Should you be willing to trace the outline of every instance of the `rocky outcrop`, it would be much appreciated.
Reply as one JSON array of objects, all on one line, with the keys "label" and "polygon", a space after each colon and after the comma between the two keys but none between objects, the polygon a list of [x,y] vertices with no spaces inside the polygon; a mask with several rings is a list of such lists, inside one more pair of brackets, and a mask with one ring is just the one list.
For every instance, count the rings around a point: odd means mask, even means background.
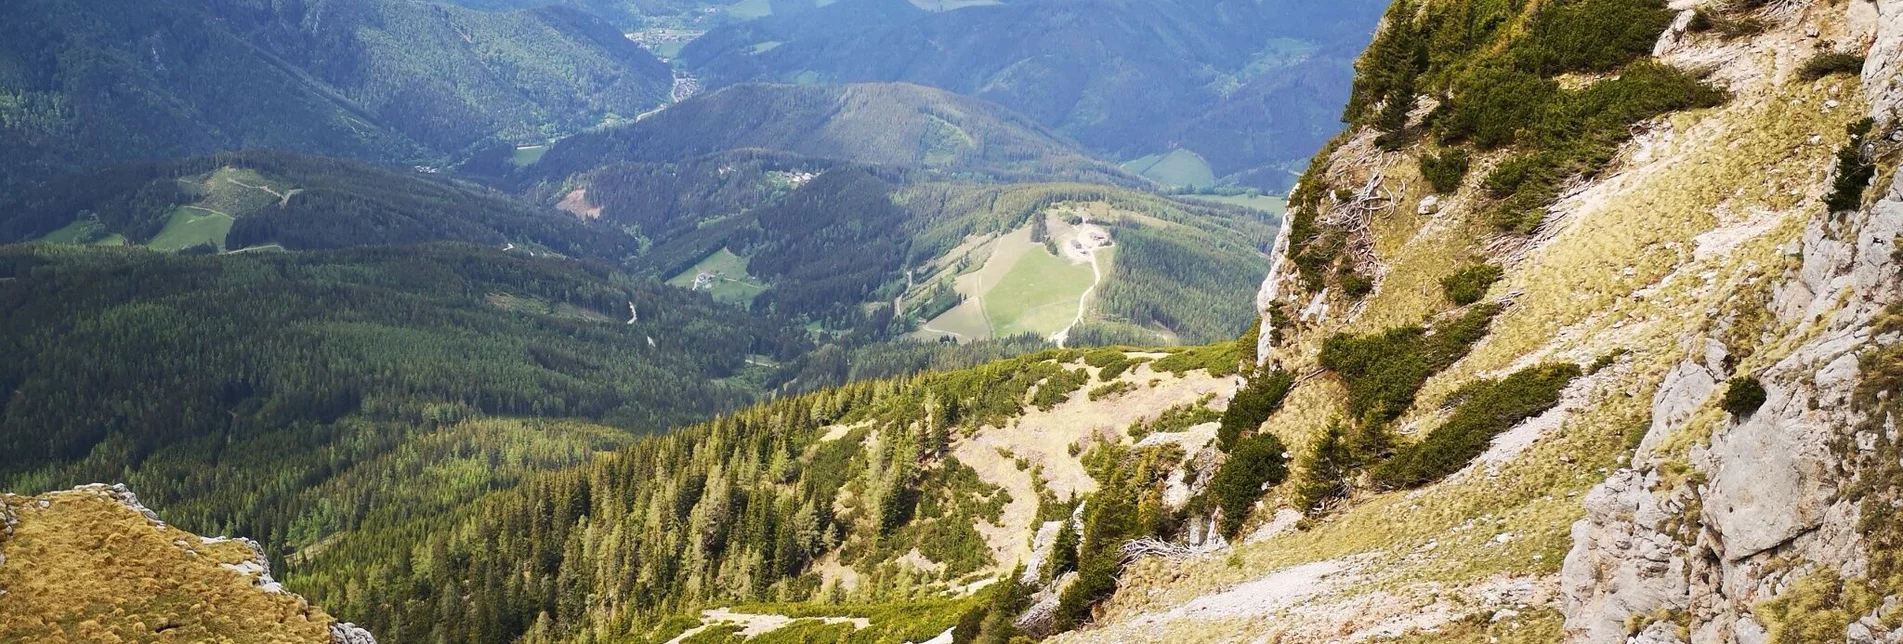
[{"label": "rocky outcrop", "polygon": [[337,644],[377,644],[375,638],[366,630],[348,622],[340,622],[330,626],[331,634]]}]

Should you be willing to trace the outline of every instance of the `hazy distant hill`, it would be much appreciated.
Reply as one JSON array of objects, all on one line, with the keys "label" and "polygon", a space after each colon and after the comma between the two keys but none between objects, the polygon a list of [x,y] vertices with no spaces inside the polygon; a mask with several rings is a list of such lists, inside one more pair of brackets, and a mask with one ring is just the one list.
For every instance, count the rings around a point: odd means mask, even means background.
[{"label": "hazy distant hill", "polygon": [[552,8],[516,13],[492,13],[400,0],[349,0],[270,2],[259,0],[21,0],[0,9],[0,141],[10,152],[0,163],[0,190],[9,183],[96,164],[262,147],[371,159],[434,164],[486,139],[541,140],[619,115],[630,117],[663,101],[672,83],[668,69],[605,22],[573,10]]},{"label": "hazy distant hill", "polygon": [[597,226],[551,208],[535,206],[488,189],[416,172],[385,170],[359,162],[270,152],[247,152],[173,161],[127,164],[51,180],[0,204],[0,243],[32,240],[99,245],[142,245],[162,250],[233,250],[255,246],[299,250],[442,241],[459,241],[521,247],[524,251],[614,260],[636,252],[634,240],[618,230]]},{"label": "hazy distant hill", "polygon": [[935,13],[922,11],[904,0],[844,0],[809,12],[764,18],[718,29],[689,45],[681,55],[712,85],[750,81],[809,82],[902,81],[928,85],[990,100],[1022,113],[1102,153],[1130,160],[1184,146],[1202,157],[1217,177],[1231,176],[1264,187],[1286,187],[1290,174],[1269,169],[1295,166],[1338,129],[1339,105],[1346,99],[1353,76],[1352,63],[1372,33],[1384,4],[1373,0],[1332,3],[1220,0],[1044,0]]},{"label": "hazy distant hill", "polygon": [[559,179],[609,163],[626,161],[667,162],[723,151],[757,148],[790,152],[806,156],[997,178],[1065,178],[1137,184],[1140,180],[1078,151],[1071,142],[1030,120],[990,103],[931,88],[906,84],[867,84],[816,86],[742,84],[698,96],[630,125],[581,134],[562,141],[526,173],[532,178]]}]

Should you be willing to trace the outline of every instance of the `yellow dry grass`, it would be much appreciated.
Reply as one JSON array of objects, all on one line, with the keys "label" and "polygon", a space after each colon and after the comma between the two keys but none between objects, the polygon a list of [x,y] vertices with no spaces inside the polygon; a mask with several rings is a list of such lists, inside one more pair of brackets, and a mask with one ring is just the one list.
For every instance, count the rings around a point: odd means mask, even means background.
[{"label": "yellow dry grass", "polygon": [[256,584],[254,576],[223,567],[250,561],[254,555],[241,541],[208,542],[176,528],[157,526],[132,509],[98,492],[82,491],[57,492],[39,497],[0,496],[0,500],[19,520],[11,537],[0,537],[0,590],[0,641],[45,643],[78,642],[210,642],[236,644],[329,644],[332,617],[293,594],[267,592]]}]

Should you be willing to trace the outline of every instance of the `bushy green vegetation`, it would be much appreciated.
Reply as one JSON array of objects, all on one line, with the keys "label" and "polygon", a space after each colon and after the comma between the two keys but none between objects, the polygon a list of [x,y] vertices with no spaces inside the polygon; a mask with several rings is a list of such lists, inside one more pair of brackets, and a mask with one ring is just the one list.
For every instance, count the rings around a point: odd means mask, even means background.
[{"label": "bushy green vegetation", "polygon": [[1484,296],[1488,289],[1504,275],[1503,268],[1490,264],[1482,264],[1463,269],[1443,279],[1441,283],[1445,295],[1454,304],[1464,306],[1477,302]]},{"label": "bushy green vegetation", "polygon": [[[1005,644],[1023,635],[1015,626],[1015,619],[1029,606],[1033,587],[1016,581],[1024,574],[1021,566],[1008,576],[984,590],[976,603],[961,616],[953,633],[953,644]],[[1076,533],[1067,521],[1060,537],[1068,535],[1070,566],[1075,564]],[[1047,571],[1055,569],[1061,563],[1056,557],[1065,552],[1061,546],[1054,554]]]},{"label": "bushy green vegetation", "polygon": [[1098,379],[1107,382],[1117,379],[1123,372],[1139,363],[1128,356],[1122,349],[1105,348],[1088,352],[1084,355],[1086,364],[1100,369]]},{"label": "bushy green vegetation", "polygon": [[[1719,104],[1725,96],[1691,75],[1646,58],[1659,34],[1673,17],[1663,0],[1564,0],[1534,4],[1524,0],[1485,3],[1464,2],[1396,3],[1385,27],[1358,64],[1360,73],[1345,117],[1352,125],[1374,129],[1390,145],[1406,141],[1396,96],[1426,93],[1441,99],[1426,121],[1443,153],[1422,155],[1422,173],[1438,193],[1457,189],[1466,166],[1461,146],[1514,151],[1485,180],[1493,222],[1503,231],[1525,233],[1540,225],[1566,179],[1592,176],[1604,168],[1637,123],[1671,112]],[[1333,144],[1315,159],[1291,202],[1300,207],[1291,225],[1292,256],[1308,291],[1325,288],[1346,242],[1345,232],[1317,225],[1324,196],[1335,190],[1318,172]],[[1559,77],[1569,74],[1608,75],[1563,89]],[[1339,279],[1356,276],[1341,270]]]},{"label": "bushy green vegetation", "polygon": [[[1693,33],[1715,32],[1723,39],[1736,39],[1758,35],[1770,27],[1764,20],[1754,15],[1732,15],[1707,8],[1695,9],[1694,16],[1687,26],[1687,31]],[[1744,9],[1750,9],[1749,3],[1745,3]]]},{"label": "bushy green vegetation", "polygon": [[1220,420],[1224,414],[1207,407],[1207,399],[1190,404],[1173,406],[1158,413],[1156,417],[1134,423],[1127,432],[1135,441],[1153,433],[1171,433],[1180,432],[1197,425]]},{"label": "bushy green vegetation", "polygon": [[1674,15],[1663,0],[1561,0],[1541,4],[1533,15],[1525,36],[1515,40],[1507,51],[1516,67],[1543,76],[1572,72],[1613,72],[1633,60],[1650,54],[1659,36],[1672,21]]},{"label": "bushy green vegetation", "polygon": [[1351,492],[1350,476],[1359,463],[1355,455],[1345,428],[1340,423],[1333,423],[1297,458],[1297,468],[1302,474],[1291,492],[1291,504],[1304,513],[1314,513],[1324,511],[1334,502],[1347,496]]},{"label": "bushy green vegetation", "polygon": [[1209,482],[1208,492],[1222,511],[1222,519],[1218,526],[1225,538],[1236,538],[1251,509],[1262,496],[1267,488],[1280,484],[1288,477],[1284,454],[1286,447],[1273,434],[1259,434],[1240,439],[1229,451],[1228,457]]},{"label": "bushy green vegetation", "polygon": [[1423,154],[1420,158],[1420,171],[1436,193],[1447,194],[1458,190],[1469,171],[1470,161],[1468,152],[1463,148],[1456,147],[1445,150],[1437,154]]},{"label": "bushy green vegetation", "polygon": [[1751,416],[1766,402],[1768,394],[1759,380],[1751,376],[1739,376],[1728,381],[1720,405],[1723,409],[1740,419]]},{"label": "bushy green vegetation", "polygon": [[1870,133],[1874,126],[1874,120],[1867,118],[1849,125],[1847,129],[1850,138],[1838,152],[1836,168],[1831,191],[1826,198],[1826,204],[1831,212],[1851,211],[1862,207],[1863,197],[1876,173],[1876,163],[1870,151],[1866,149]]},{"label": "bushy green vegetation", "polygon": [[1224,376],[1236,374],[1241,367],[1241,349],[1235,341],[1177,350],[1151,363],[1151,368],[1159,372],[1164,372],[1180,375],[1189,371],[1206,370],[1213,375]]},{"label": "bushy green vegetation", "polygon": [[1076,390],[1088,383],[1090,379],[1089,372],[1083,369],[1059,370],[1039,384],[1032,398],[1032,405],[1043,411],[1048,411],[1057,404],[1067,401]]},{"label": "bushy green vegetation", "polygon": [[[1557,84],[1516,70],[1496,70],[1492,79],[1474,82],[1497,83],[1495,93],[1477,93],[1455,101],[1442,125],[1441,136],[1451,141],[1469,137],[1483,148],[1515,143],[1523,150],[1502,163],[1484,181],[1490,195],[1500,200],[1494,207],[1494,223],[1506,231],[1528,232],[1543,220],[1546,207],[1557,197],[1561,182],[1571,176],[1591,176],[1609,163],[1617,147],[1631,136],[1631,124],[1672,111],[1717,105],[1724,95],[1679,70],[1657,63],[1639,60],[1620,69],[1618,77],[1599,81],[1579,90],[1561,91]],[[1500,88],[1511,88],[1506,96],[1499,93]]]},{"label": "bushy green vegetation", "polygon": [[1397,418],[1413,404],[1416,394],[1429,377],[1445,369],[1466,355],[1471,346],[1485,336],[1492,318],[1501,310],[1496,306],[1486,305],[1470,308],[1460,316],[1437,325],[1431,330],[1417,326],[1399,327],[1367,336],[1335,335],[1324,342],[1319,359],[1322,366],[1336,373],[1348,390],[1347,410],[1364,426],[1383,425]]},{"label": "bushy green vegetation", "polygon": [[1118,381],[1098,386],[1090,390],[1088,396],[1091,401],[1097,401],[1139,389],[1138,385],[1125,381]]},{"label": "bushy green vegetation", "polygon": [[1136,509],[1127,495],[1100,491],[1086,507],[1084,526],[1078,548],[1077,579],[1061,593],[1055,619],[1055,629],[1061,631],[1073,629],[1089,620],[1092,607],[1114,594],[1123,564],[1121,547],[1128,539],[1138,536]]},{"label": "bushy green vegetation", "polygon": [[1352,269],[1344,264],[1337,278],[1337,282],[1341,287],[1342,294],[1352,300],[1359,300],[1373,292],[1375,285],[1373,278],[1367,276],[1358,271]]},{"label": "bushy green vegetation", "polygon": [[1543,412],[1558,404],[1561,391],[1583,372],[1578,366],[1570,363],[1540,365],[1523,370],[1497,381],[1483,380],[1467,385],[1451,397],[1460,401],[1447,421],[1416,443],[1406,446],[1391,458],[1371,469],[1371,478],[1377,486],[1389,488],[1418,487],[1459,471],[1486,450],[1493,438],[1521,421]]},{"label": "bushy green vegetation", "polygon": [[1806,81],[1815,81],[1835,74],[1860,74],[1865,63],[1865,57],[1856,54],[1840,52],[1822,52],[1805,61],[1799,70],[1799,77]]},{"label": "bushy green vegetation", "polygon": [[1246,385],[1238,391],[1222,415],[1216,437],[1218,445],[1226,450],[1236,449],[1242,436],[1255,432],[1263,422],[1280,409],[1295,383],[1294,375],[1280,369],[1274,369],[1249,378]]}]

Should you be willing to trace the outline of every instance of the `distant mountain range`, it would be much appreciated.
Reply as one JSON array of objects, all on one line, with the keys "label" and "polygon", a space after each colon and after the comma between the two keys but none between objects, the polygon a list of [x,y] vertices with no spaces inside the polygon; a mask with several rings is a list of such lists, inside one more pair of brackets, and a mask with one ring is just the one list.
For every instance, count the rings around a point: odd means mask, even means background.
[{"label": "distant mountain range", "polygon": [[632,117],[665,101],[673,83],[668,68],[600,19],[572,9],[554,8],[497,14],[400,0],[329,0],[322,2],[268,2],[261,0],[24,0],[0,9],[0,142],[11,151],[0,163],[0,187],[99,164],[265,147],[394,163],[441,164],[482,141],[539,141],[618,117]]},{"label": "distant mountain range", "polygon": [[809,11],[767,17],[719,28],[687,45],[681,56],[711,86],[753,81],[842,83],[899,81],[927,85],[996,102],[1082,143],[1088,150],[1123,160],[1184,148],[1198,155],[1217,178],[1268,188],[1286,188],[1297,165],[1339,129],[1338,117],[1353,77],[1352,62],[1366,44],[1385,3],[1369,0],[1329,3],[1282,0],[1035,0],[930,13],[905,0],[843,0]]},{"label": "distant mountain range", "polygon": [[934,171],[942,175],[997,180],[1056,178],[1138,185],[1148,182],[1088,156],[1063,137],[1016,113],[987,102],[924,86],[890,84],[812,85],[741,84],[691,98],[633,124],[575,135],[556,144],[540,161],[522,172],[529,179],[558,179],[612,162],[665,162],[731,150],[762,149],[789,152],[803,156]]}]

